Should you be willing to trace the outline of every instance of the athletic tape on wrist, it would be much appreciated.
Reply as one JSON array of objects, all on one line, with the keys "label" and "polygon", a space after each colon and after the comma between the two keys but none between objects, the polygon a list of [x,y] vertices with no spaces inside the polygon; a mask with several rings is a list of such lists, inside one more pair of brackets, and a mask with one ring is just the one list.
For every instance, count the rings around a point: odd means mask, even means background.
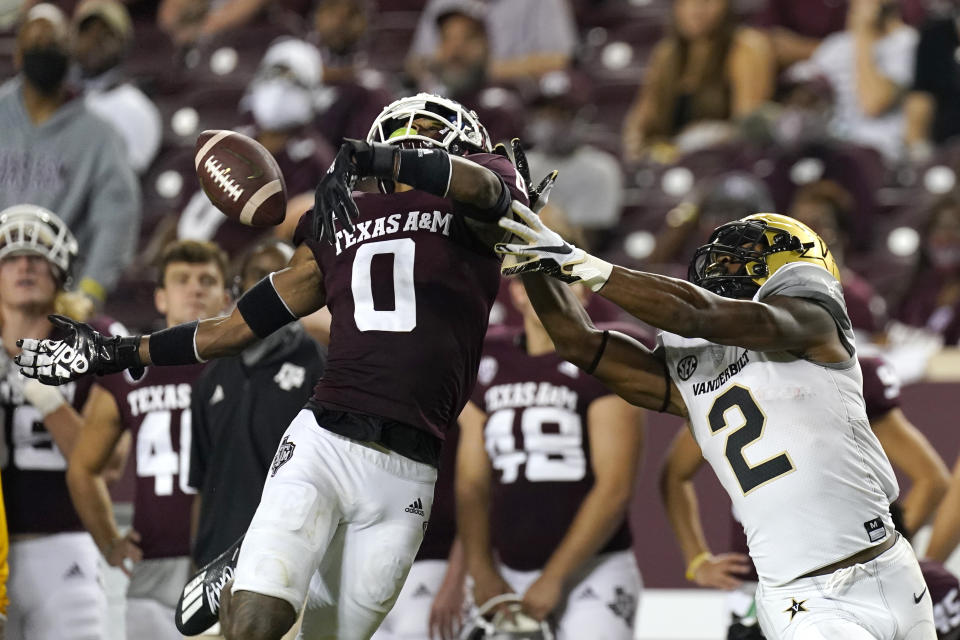
[{"label": "athletic tape on wrist", "polygon": [[24,397],[41,415],[43,419],[67,403],[64,397],[57,387],[46,385],[35,379],[29,379],[24,382],[23,389]]},{"label": "athletic tape on wrist", "polygon": [[177,325],[149,335],[149,350],[151,363],[163,366],[193,364],[205,361],[199,355],[196,348],[195,337],[199,321]]},{"label": "athletic tape on wrist", "polygon": [[589,254],[585,254],[585,259],[581,262],[572,266],[570,270],[571,274],[579,277],[582,282],[595,292],[599,291],[606,283],[612,272],[613,265]]},{"label": "athletic tape on wrist", "polygon": [[257,337],[264,338],[291,322],[297,320],[297,316],[291,311],[277,291],[273,283],[273,273],[260,281],[241,296],[237,303],[237,308],[246,323]]},{"label": "athletic tape on wrist", "polygon": [[448,192],[452,173],[452,164],[448,153],[441,149],[420,149],[402,149],[399,154],[399,163],[396,174],[396,181],[422,191],[441,197],[446,197]]}]

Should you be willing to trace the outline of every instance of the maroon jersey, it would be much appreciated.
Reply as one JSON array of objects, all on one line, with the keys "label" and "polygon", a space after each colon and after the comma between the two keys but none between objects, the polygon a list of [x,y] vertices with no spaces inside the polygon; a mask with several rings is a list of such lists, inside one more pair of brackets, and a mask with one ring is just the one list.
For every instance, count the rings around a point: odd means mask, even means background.
[{"label": "maroon jersey", "polygon": [[103,377],[97,381],[116,401],[123,427],[131,431],[133,439],[132,449],[135,456],[136,485],[133,526],[140,535],[144,559],[186,556],[190,555],[190,516],[195,490],[189,486],[189,471],[191,436],[191,393],[193,384],[203,370],[203,364],[147,368],[145,375],[138,381],[133,381],[126,372]]},{"label": "maroon jersey", "polygon": [[[75,510],[67,488],[65,474],[67,462],[44,425],[39,412],[24,400],[18,384],[10,385],[11,370],[0,382],[0,417],[3,421],[3,442],[0,458],[2,469],[3,497],[6,510],[9,534],[47,534],[71,531],[82,531],[83,527]],[[81,413],[94,379],[87,377],[58,388],[75,410]],[[126,329],[109,318],[102,316],[90,321],[97,330],[107,335],[126,334]],[[49,337],[53,339],[64,339],[68,337],[65,331],[55,327]]]},{"label": "maroon jersey", "polygon": [[[499,285],[499,258],[473,236],[456,202],[414,190],[390,195],[354,193],[359,212],[356,232],[336,231],[336,244],[306,239],[323,273],[326,299],[332,318],[327,368],[314,393],[312,404],[329,410],[369,414],[413,426],[442,439],[468,400],[474,384],[490,309]],[[469,159],[500,174],[515,198],[526,202],[525,190],[508,159],[492,154],[471,154]],[[309,237],[310,215],[302,217],[296,239]]]},{"label": "maroon jersey", "polygon": [[[514,570],[527,571],[541,569],[562,540],[595,479],[590,462],[590,443],[588,435],[588,408],[596,399],[612,394],[598,380],[553,353],[533,356],[527,354],[521,333],[499,332],[487,340],[472,400],[487,416],[484,432],[485,446],[494,471],[491,492],[491,541],[501,561]],[[631,545],[630,533],[625,519],[599,553],[628,549]]]},{"label": "maroon jersey", "polygon": [[929,589],[934,611],[934,620],[939,640],[960,640],[960,582],[957,577],[948,571],[941,564],[928,560],[921,560],[920,565],[926,584]]}]

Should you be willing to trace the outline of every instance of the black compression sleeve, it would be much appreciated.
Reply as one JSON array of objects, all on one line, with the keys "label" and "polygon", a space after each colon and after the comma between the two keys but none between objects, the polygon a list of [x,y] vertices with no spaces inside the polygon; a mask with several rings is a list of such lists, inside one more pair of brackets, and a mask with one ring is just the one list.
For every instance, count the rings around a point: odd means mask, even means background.
[{"label": "black compression sleeve", "polygon": [[399,152],[399,164],[396,175],[396,181],[422,191],[441,197],[446,197],[449,187],[452,171],[452,164],[448,153],[441,149],[422,149],[404,149]]},{"label": "black compression sleeve", "polygon": [[176,325],[150,335],[149,342],[150,359],[154,365],[182,365],[203,362],[196,350],[195,336],[199,322],[195,321],[190,323]]},{"label": "black compression sleeve", "polygon": [[291,312],[276,290],[272,282],[273,274],[270,274],[248,290],[240,297],[237,303],[237,308],[246,323],[257,337],[264,338],[291,322],[297,320],[297,316]]}]

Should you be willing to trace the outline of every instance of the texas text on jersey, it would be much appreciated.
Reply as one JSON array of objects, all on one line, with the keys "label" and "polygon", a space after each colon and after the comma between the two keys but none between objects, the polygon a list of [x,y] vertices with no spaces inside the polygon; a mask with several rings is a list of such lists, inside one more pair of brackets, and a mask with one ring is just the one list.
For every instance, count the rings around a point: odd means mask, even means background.
[{"label": "texas text on jersey", "polygon": [[[474,383],[491,306],[499,286],[499,258],[477,240],[461,214],[459,203],[418,191],[389,194],[354,193],[359,213],[354,234],[337,229],[335,246],[309,238],[310,214],[302,218],[295,240],[307,242],[323,272],[328,306],[333,317],[327,367],[311,401],[319,410],[367,413],[412,426],[442,439],[469,398]],[[515,199],[527,201],[523,186],[509,160],[496,154],[472,153],[466,158],[499,174]],[[330,429],[330,415],[319,422]]]},{"label": "texas text on jersey", "polygon": [[191,428],[191,391],[193,383],[203,370],[203,364],[171,367],[150,367],[139,381],[134,381],[126,372],[97,379],[97,383],[113,396],[120,414],[123,427],[130,430],[134,439],[136,478],[133,527],[141,536],[141,547],[145,559],[188,556],[190,552],[190,511],[195,491],[189,485],[189,471]]},{"label": "texas text on jersey", "polygon": [[[472,400],[487,416],[483,439],[494,471],[491,495],[491,542],[503,564],[520,572],[542,569],[567,532],[577,512],[594,483],[587,426],[588,408],[594,400],[611,393],[602,383],[552,352],[537,356],[527,355],[522,333],[506,331],[487,339]],[[597,554],[630,549],[630,532],[625,519]]]}]

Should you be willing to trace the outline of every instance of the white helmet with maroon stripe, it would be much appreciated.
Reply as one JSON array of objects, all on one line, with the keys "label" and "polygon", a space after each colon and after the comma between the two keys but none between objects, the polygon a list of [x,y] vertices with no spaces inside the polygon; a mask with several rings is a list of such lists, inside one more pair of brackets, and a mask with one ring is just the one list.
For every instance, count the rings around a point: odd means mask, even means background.
[{"label": "white helmet with maroon stripe", "polygon": [[40,255],[54,266],[61,284],[66,283],[79,250],[78,242],[73,234],[63,221],[52,212],[40,206],[29,204],[18,204],[0,211],[0,259],[16,255]]},{"label": "white helmet with maroon stripe", "polygon": [[467,622],[459,636],[460,640],[554,640],[554,636],[547,622],[539,622],[521,611],[522,597],[517,594],[503,594],[492,598],[479,607],[471,619]]},{"label": "white helmet with maroon stripe", "polygon": [[[468,109],[456,101],[433,94],[421,93],[414,96],[399,99],[386,106],[374,122],[367,137],[367,142],[382,142],[404,146],[427,146],[440,147],[455,155],[463,155],[469,152],[492,152],[492,143],[489,135],[474,111]],[[442,126],[436,137],[421,135],[413,122],[425,118],[435,121]]]}]

